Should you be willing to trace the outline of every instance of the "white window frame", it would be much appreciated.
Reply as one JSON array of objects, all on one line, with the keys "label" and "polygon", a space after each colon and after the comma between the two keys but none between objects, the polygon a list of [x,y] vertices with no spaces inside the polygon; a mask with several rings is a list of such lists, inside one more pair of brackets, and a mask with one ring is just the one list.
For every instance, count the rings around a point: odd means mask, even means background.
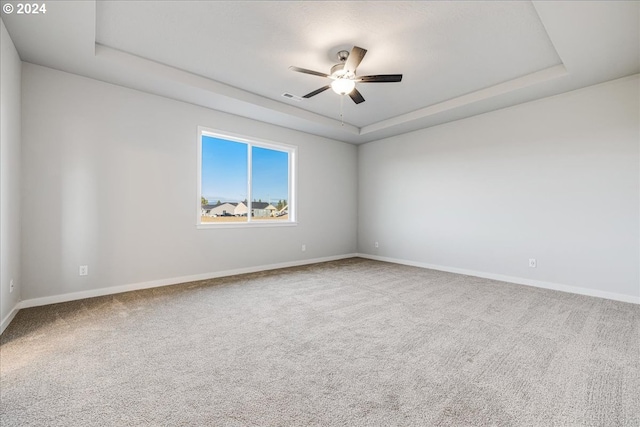
[{"label": "white window frame", "polygon": [[[198,126],[197,147],[197,193],[196,228],[201,229],[235,228],[258,227],[272,227],[293,226],[297,225],[297,214],[296,210],[297,196],[297,146],[236,134]],[[202,174],[202,136],[208,136],[245,144],[247,145],[248,166],[247,175],[247,205],[247,222],[211,223],[201,223]],[[286,152],[288,152],[288,175],[289,180],[288,197],[287,198],[289,220],[267,220],[263,219],[256,221],[251,221],[252,189],[252,146]]]}]

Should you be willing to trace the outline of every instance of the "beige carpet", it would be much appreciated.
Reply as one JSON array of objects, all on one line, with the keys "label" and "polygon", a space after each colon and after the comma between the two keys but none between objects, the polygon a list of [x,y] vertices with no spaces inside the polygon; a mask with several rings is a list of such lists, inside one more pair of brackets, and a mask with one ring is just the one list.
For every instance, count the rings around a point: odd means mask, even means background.
[{"label": "beige carpet", "polygon": [[187,284],[22,310],[0,338],[0,425],[75,426],[640,426],[640,306],[356,258],[347,260]]}]

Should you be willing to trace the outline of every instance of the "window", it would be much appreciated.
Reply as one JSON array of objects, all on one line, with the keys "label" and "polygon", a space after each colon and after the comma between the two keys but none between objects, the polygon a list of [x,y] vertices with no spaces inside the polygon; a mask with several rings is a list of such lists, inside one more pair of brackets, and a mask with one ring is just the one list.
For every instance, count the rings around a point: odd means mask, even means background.
[{"label": "window", "polygon": [[295,223],[295,207],[294,178],[296,148],[287,145],[221,133],[199,127],[198,138],[198,227],[261,225],[289,225]]}]

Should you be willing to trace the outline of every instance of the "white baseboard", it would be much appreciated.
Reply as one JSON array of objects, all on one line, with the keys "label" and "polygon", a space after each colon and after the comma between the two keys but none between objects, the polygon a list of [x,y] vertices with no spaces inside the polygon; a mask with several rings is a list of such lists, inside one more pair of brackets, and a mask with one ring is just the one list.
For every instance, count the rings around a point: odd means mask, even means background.
[{"label": "white baseboard", "polygon": [[20,302],[16,304],[0,323],[0,333],[1,335],[14,318],[18,312],[20,308]]},{"label": "white baseboard", "polygon": [[24,300],[19,303],[19,308],[26,308],[59,303],[132,291],[160,287],[190,282],[257,272],[311,264],[356,257],[357,254],[352,253],[342,255],[302,260],[244,268],[214,272],[149,281],[76,292]]},{"label": "white baseboard", "polygon": [[602,298],[607,299],[636,304],[640,304],[640,297],[603,291],[580,287],[516,277],[477,271],[431,264],[361,253],[356,256],[369,259],[423,268],[454,273],[506,282],[576,294]]},{"label": "white baseboard", "polygon": [[560,284],[476,271],[430,264],[361,253],[347,254],[250,267],[193,275],[128,284],[110,287],[30,299],[24,300],[16,304],[0,325],[0,334],[6,329],[20,309],[83,299],[145,289],[172,285],[195,281],[277,269],[312,264],[356,257],[449,272],[547,289],[631,303],[640,304],[640,297],[614,293]]}]

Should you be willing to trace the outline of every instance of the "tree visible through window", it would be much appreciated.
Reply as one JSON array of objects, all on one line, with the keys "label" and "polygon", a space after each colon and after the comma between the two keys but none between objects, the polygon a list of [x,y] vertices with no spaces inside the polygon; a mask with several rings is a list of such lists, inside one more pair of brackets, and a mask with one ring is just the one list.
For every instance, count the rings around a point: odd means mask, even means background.
[{"label": "tree visible through window", "polygon": [[256,141],[217,133],[201,129],[199,133],[199,161],[200,171],[199,200],[199,224],[258,223],[282,223],[294,221],[292,180],[295,148],[269,142]]}]

